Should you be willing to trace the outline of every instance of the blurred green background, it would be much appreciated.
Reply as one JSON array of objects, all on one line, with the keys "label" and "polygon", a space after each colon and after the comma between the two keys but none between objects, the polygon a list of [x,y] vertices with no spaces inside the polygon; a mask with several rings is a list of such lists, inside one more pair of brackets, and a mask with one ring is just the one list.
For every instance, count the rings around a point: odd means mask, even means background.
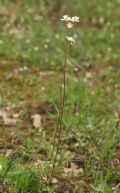
[{"label": "blurred green background", "polygon": [[63,24],[60,20],[63,15],[67,14],[71,16],[76,15],[80,17],[80,23],[73,32],[73,36],[74,36],[77,42],[76,46],[73,50],[71,54],[73,56],[72,63],[78,66],[82,66],[87,65],[92,62],[97,61],[98,64],[102,65],[108,61],[112,62],[116,60],[118,61],[120,56],[119,51],[119,44],[120,40],[119,36],[120,32],[120,0],[90,0],[73,0],[66,1],[60,0],[18,0],[14,1],[6,0],[0,0],[0,54],[1,58],[5,57],[3,58],[10,60],[24,61],[30,63],[35,64],[44,68],[48,67],[61,66],[63,53],[63,49],[64,37],[66,33],[65,28]]}]

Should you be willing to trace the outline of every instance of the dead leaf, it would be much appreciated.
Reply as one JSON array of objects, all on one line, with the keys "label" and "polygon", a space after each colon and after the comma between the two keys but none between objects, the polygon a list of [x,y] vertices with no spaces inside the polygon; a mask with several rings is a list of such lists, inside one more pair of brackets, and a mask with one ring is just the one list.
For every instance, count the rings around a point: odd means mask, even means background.
[{"label": "dead leaf", "polygon": [[42,126],[42,118],[40,114],[35,114],[31,116],[31,117],[33,121],[33,126],[36,128],[41,128]]},{"label": "dead leaf", "polygon": [[17,118],[16,119],[20,117],[20,113],[14,113],[13,116],[13,118]]},{"label": "dead leaf", "polygon": [[76,164],[72,163],[71,162],[71,167],[69,168],[64,167],[64,171],[66,174],[71,173],[75,174],[76,175],[79,173],[83,174],[83,168],[78,168],[78,166]]},{"label": "dead leaf", "polygon": [[85,75],[86,79],[92,79],[93,77],[94,76],[90,73],[92,72],[86,72]]},{"label": "dead leaf", "polygon": [[16,125],[16,124],[18,120],[18,119],[11,118],[3,117],[3,119],[4,125],[8,126],[12,126]]},{"label": "dead leaf", "polygon": [[0,110],[0,123],[1,121],[2,125],[11,126],[17,125],[16,124],[20,115],[20,113],[16,113],[12,114],[12,116],[11,118],[9,113],[2,110]]},{"label": "dead leaf", "polygon": [[52,178],[51,180],[53,184],[59,183],[58,182],[58,180],[56,178]]},{"label": "dead leaf", "polygon": [[7,115],[4,111],[0,110],[0,117],[2,117],[2,118],[7,116]]},{"label": "dead leaf", "polygon": [[71,167],[67,168],[65,166],[64,171],[66,173],[70,173],[76,171],[77,167],[75,164],[71,163]]}]

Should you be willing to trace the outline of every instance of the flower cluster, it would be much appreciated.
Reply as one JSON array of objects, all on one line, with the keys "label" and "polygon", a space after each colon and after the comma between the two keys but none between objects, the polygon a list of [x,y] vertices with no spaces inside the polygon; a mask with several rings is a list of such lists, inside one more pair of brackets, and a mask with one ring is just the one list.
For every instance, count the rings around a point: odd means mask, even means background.
[{"label": "flower cluster", "polygon": [[[76,16],[72,17],[67,16],[69,15],[64,15],[62,19],[61,20],[66,22],[66,24],[67,28],[71,29],[72,28],[74,23],[76,23],[80,22],[79,19],[80,18]],[[66,36],[67,42],[68,40],[70,44],[73,45],[75,44],[75,41],[73,37],[70,37]]]},{"label": "flower cluster", "polygon": [[67,29],[68,28],[72,28],[73,27],[73,23],[78,23],[79,21],[79,17],[76,16],[72,17],[67,16],[69,15],[64,15],[62,19],[61,20],[66,22]]},{"label": "flower cluster", "polygon": [[76,22],[79,22],[79,17],[76,16],[72,17],[67,16],[69,15],[64,15],[62,19],[61,20],[69,22],[74,22],[72,23]]}]

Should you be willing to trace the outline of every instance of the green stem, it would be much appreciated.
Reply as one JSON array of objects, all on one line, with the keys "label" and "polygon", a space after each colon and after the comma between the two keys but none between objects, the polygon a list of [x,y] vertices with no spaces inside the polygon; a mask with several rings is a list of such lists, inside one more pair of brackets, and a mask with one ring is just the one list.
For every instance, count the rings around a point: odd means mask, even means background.
[{"label": "green stem", "polygon": [[58,139],[56,149],[55,156],[53,161],[51,174],[50,176],[54,175],[53,174],[53,170],[54,172],[55,165],[57,158],[58,153],[60,144],[61,143],[61,139],[62,125],[63,116],[65,103],[66,86],[66,68],[67,64],[69,43],[66,40],[65,53],[64,60],[63,73],[61,83],[61,102],[59,114],[57,125],[54,138],[53,148],[52,152],[51,159],[52,160],[55,147],[55,140],[57,136],[57,131],[58,133]]}]

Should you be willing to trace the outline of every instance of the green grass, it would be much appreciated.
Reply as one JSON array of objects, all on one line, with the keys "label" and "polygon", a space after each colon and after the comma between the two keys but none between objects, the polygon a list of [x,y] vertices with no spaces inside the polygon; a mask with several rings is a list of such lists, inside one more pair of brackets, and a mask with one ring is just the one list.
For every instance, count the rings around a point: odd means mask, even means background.
[{"label": "green grass", "polygon": [[[40,0],[22,0],[18,5],[9,0],[0,2],[0,83],[0,109],[6,110],[9,107],[10,116],[16,112],[21,112],[18,124],[11,127],[0,125],[0,136],[1,134],[0,146],[1,150],[0,155],[0,177],[1,183],[0,188],[8,188],[10,193],[35,193],[44,192],[53,193],[64,192],[84,193],[86,192],[113,193],[113,188],[118,193],[119,189],[117,187],[120,177],[120,170],[119,165],[111,165],[116,160],[120,161],[119,154],[119,147],[120,131],[119,120],[120,106],[120,84],[119,80],[120,74],[119,34],[120,22],[120,0],[114,0],[108,1],[103,0],[99,1],[95,0],[76,0],[67,2],[55,0],[48,0],[44,1]],[[49,169],[47,163],[51,155],[55,123],[52,126],[47,118],[54,122],[57,118],[57,111],[59,110],[60,100],[59,86],[60,82],[60,76],[63,63],[64,51],[64,38],[66,34],[65,28],[60,19],[64,14],[80,16],[80,24],[75,28],[73,32],[77,42],[74,48],[71,48],[69,60],[67,68],[67,83],[65,109],[63,121],[62,143],[60,159],[56,164],[57,165],[54,172],[54,178],[59,181],[51,185],[47,183],[46,176]],[[32,126],[30,116],[34,106],[40,107],[42,102],[46,103],[46,101],[53,105],[56,110],[54,113],[49,112],[49,108],[47,107],[48,112],[42,115],[45,120],[42,128],[35,130]],[[67,165],[71,164],[75,158],[77,158],[79,167],[74,174],[65,174],[64,169],[68,169]],[[12,161],[11,154],[15,151],[17,156]],[[43,167],[40,162],[37,166],[38,160],[42,161]],[[79,172],[79,168],[83,169],[82,173]],[[68,185],[63,185],[63,180]],[[74,184],[72,188],[71,181]]]}]

